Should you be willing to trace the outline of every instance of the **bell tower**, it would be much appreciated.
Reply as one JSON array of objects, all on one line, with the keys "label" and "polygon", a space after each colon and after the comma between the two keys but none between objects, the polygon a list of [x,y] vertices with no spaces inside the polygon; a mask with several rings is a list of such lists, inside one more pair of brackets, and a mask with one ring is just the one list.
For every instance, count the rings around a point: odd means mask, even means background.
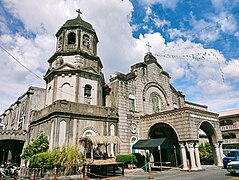
[{"label": "bell tower", "polygon": [[56,34],[57,40],[57,44],[56,51],[59,52],[71,52],[82,51],[86,52],[91,55],[96,55],[97,53],[97,47],[98,39],[94,29],[93,29],[92,25],[87,22],[83,20],[82,21],[81,14],[82,14],[80,10],[77,10],[78,14],[78,16],[74,19],[69,20],[60,28]]},{"label": "bell tower", "polygon": [[85,103],[95,105],[103,105],[103,95],[104,77],[102,71],[103,66],[100,59],[97,55],[97,47],[98,39],[96,33],[91,24],[85,21],[81,17],[81,11],[77,9],[78,16],[74,19],[67,20],[59,30],[56,34],[57,41],[56,46],[56,51],[48,61],[49,67],[46,74],[44,78],[46,82],[46,105],[50,105],[52,103],[57,100],[64,100],[81,103]]}]

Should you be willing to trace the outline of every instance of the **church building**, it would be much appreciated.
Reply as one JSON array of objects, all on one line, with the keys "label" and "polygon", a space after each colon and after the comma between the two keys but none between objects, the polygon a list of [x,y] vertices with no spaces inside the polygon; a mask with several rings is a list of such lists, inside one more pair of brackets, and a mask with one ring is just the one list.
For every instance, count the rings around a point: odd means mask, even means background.
[{"label": "church building", "polygon": [[[56,51],[48,60],[49,66],[44,77],[46,88],[31,87],[24,96],[17,101],[0,116],[0,144],[3,145],[12,140],[18,141],[21,148],[32,140],[37,138],[39,134],[44,133],[48,136],[50,148],[75,145],[88,150],[91,154],[96,146],[88,147],[82,147],[80,140],[86,137],[98,137],[111,138],[107,147],[108,156],[112,156],[134,152],[150,152],[153,162],[171,162],[171,166],[181,166],[185,171],[187,167],[187,158],[190,162],[192,170],[202,169],[199,156],[199,134],[200,130],[205,132],[213,149],[214,161],[216,165],[222,166],[222,140],[217,113],[207,111],[207,106],[186,101],[182,92],[176,90],[170,83],[170,77],[149,50],[140,62],[132,65],[128,74],[116,73],[110,76],[110,82],[107,86],[102,70],[103,64],[97,53],[97,46],[98,40],[97,35],[92,25],[82,19],[78,10],[78,16],[74,19],[67,20],[56,34]],[[13,156],[13,146],[1,146],[0,151],[5,152],[0,158],[0,163],[10,158],[16,161],[15,156],[19,156],[20,151]],[[21,136],[16,135],[21,132]]]}]

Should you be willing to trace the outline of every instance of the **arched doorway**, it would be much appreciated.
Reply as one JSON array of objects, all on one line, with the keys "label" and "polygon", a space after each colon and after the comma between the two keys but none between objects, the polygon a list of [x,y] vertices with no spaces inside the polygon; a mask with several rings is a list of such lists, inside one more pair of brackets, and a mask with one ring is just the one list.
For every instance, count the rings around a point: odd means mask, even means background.
[{"label": "arched doorway", "polygon": [[153,155],[155,165],[160,165],[161,162],[166,165],[177,166],[179,165],[181,161],[180,157],[180,153],[178,139],[177,135],[174,129],[169,125],[165,123],[157,123],[151,127],[148,134],[150,139],[166,139],[164,140],[168,142],[165,144],[171,144],[167,146],[165,146],[163,145],[157,149],[152,149],[151,152]]},{"label": "arched doorway", "polygon": [[[209,122],[205,121],[201,123],[199,131],[199,143],[203,143],[208,142],[210,144],[212,152],[208,152],[211,153],[213,156],[215,166],[216,165],[220,165],[221,163],[222,157],[222,152],[220,152],[220,150],[218,142],[218,138],[217,136],[214,128]],[[203,141],[202,139],[203,136]]]},{"label": "arched doorway", "polygon": [[0,164],[4,164],[2,163],[9,161],[18,165],[19,167],[20,165],[20,160],[21,162],[20,155],[22,152],[24,144],[24,141],[18,140],[1,140],[0,143]]}]

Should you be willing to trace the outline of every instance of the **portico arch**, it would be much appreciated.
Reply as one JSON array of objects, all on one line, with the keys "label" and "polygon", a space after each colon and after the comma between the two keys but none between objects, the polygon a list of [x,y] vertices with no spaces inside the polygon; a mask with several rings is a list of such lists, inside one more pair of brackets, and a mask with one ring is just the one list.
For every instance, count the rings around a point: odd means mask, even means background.
[{"label": "portico arch", "polygon": [[218,141],[217,132],[216,132],[214,127],[210,122],[206,121],[202,121],[199,126],[198,133],[198,139],[199,137],[199,131],[200,129],[203,130],[207,137],[210,144],[212,148],[212,152],[214,159],[214,164],[221,166],[222,164],[222,150]]},{"label": "portico arch", "polygon": [[[170,144],[170,146],[166,146],[162,145],[160,148],[161,153],[160,151],[159,153],[159,149],[155,149],[151,150],[151,152],[154,158],[155,165],[159,165],[159,162],[163,161],[163,164],[169,164],[173,166],[179,166],[177,165],[181,162],[180,155],[178,139],[178,136],[175,129],[170,125],[166,123],[160,122],[155,124],[149,129],[148,136],[149,139],[161,139],[165,138]],[[160,159],[160,153],[162,154],[161,155],[162,159]]]}]

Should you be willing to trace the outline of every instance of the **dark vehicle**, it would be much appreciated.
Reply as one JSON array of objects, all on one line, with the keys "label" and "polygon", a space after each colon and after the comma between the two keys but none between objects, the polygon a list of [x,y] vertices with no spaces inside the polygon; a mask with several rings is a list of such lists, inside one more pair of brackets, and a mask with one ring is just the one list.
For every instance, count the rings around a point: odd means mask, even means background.
[{"label": "dark vehicle", "polygon": [[227,171],[231,173],[232,175],[237,174],[239,174],[239,165],[238,156],[236,161],[232,161],[228,163],[227,167]]},{"label": "dark vehicle", "polygon": [[223,158],[223,165],[225,169],[227,168],[227,164],[232,161],[236,161],[238,156],[239,156],[239,150],[232,150],[226,155],[227,156]]},{"label": "dark vehicle", "polygon": [[209,155],[205,157],[200,158],[200,161],[202,165],[213,165],[214,163],[214,158],[212,154]]}]

